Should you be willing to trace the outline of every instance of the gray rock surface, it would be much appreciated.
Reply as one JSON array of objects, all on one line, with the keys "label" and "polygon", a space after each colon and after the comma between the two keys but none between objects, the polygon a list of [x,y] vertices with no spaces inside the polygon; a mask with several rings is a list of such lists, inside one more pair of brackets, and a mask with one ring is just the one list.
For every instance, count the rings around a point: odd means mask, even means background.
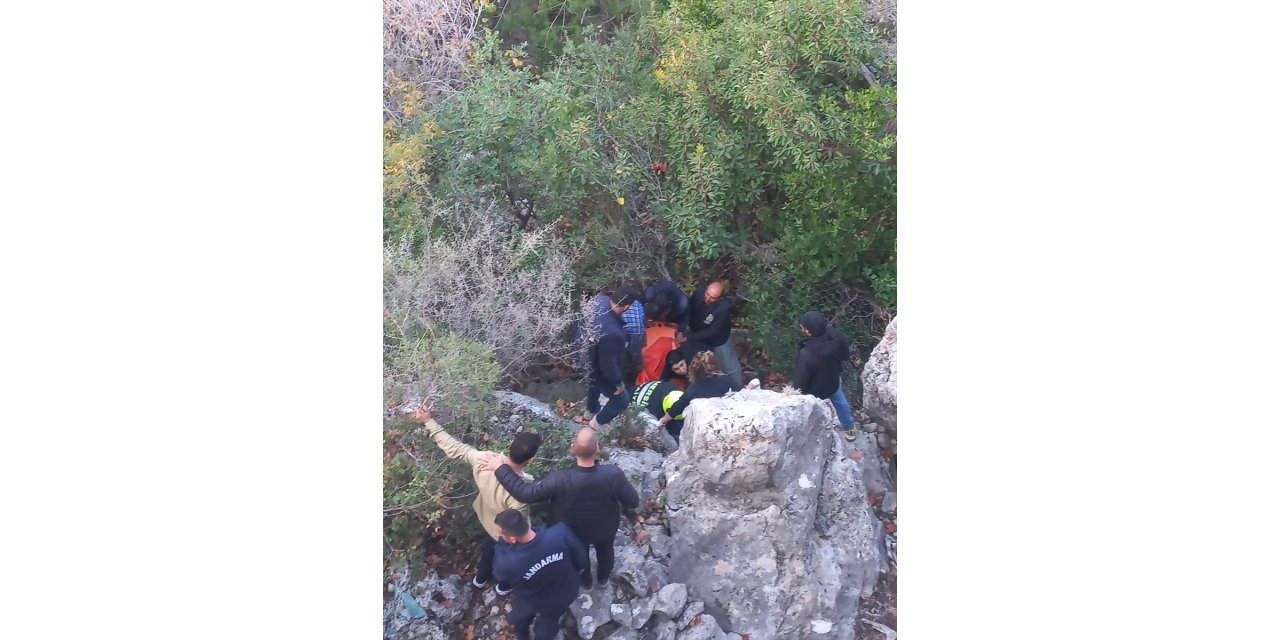
[{"label": "gray rock surface", "polygon": [[855,436],[853,447],[861,454],[861,458],[856,465],[861,474],[867,494],[879,496],[887,490],[888,486],[881,459],[876,436],[870,433],[860,432]]},{"label": "gray rock surface", "polygon": [[649,596],[632,600],[632,628],[639,629],[643,627],[649,620],[653,613],[656,602],[656,595]]},{"label": "gray rock surface", "polygon": [[651,627],[652,640],[674,640],[676,636],[676,622],[669,620],[657,620]]},{"label": "gray rock surface", "polygon": [[688,598],[687,588],[684,584],[676,583],[665,586],[657,593],[654,613],[663,615],[667,619],[676,619],[683,610]]},{"label": "gray rock surface", "polygon": [[491,394],[500,403],[516,409],[521,409],[538,417],[553,423],[559,423],[564,421],[548,404],[530,396],[508,390],[496,390]]},{"label": "gray rock surface", "polygon": [[645,513],[648,500],[656,499],[662,478],[664,457],[656,451],[651,450],[637,451],[608,447],[603,449],[608,455],[607,463],[616,465],[621,469],[636,488],[640,496],[641,507],[640,512]]},{"label": "gray rock surface", "polygon": [[889,324],[882,339],[873,350],[864,366],[861,376],[863,391],[863,407],[876,421],[887,427],[892,431],[896,431],[896,407],[897,403],[896,382],[896,316]]},{"label": "gray rock surface", "polygon": [[664,528],[660,526],[648,526],[644,528],[649,534],[648,544],[653,558],[661,562],[665,563],[670,554],[672,541],[670,537],[664,532]]},{"label": "gray rock surface", "polygon": [[677,622],[677,629],[681,630],[687,627],[693,619],[704,611],[706,605],[701,601],[693,601],[688,604]]},{"label": "gray rock surface", "polygon": [[629,542],[624,545],[615,545],[615,563],[614,574],[631,593],[637,595],[647,595],[663,588],[670,582],[667,567],[655,559],[647,558],[645,552],[646,547],[641,547]]},{"label": "gray rock surface", "polygon": [[627,628],[632,628],[633,617],[632,608],[628,602],[624,601],[622,602],[614,602],[610,608],[612,620]]},{"label": "gray rock surface", "polygon": [[639,640],[639,634],[634,630],[626,627],[622,627],[605,636],[604,640]]},{"label": "gray rock surface", "polygon": [[[455,616],[464,617],[476,594],[462,579],[455,575],[441,578],[434,569],[427,569],[423,579],[410,585],[407,572],[400,575],[394,586],[394,597],[384,605],[384,637],[417,640],[446,640],[449,636],[444,630]],[[410,596],[426,615],[418,618],[411,617],[408,604],[404,600],[404,595]]]},{"label": "gray rock surface", "polygon": [[[668,519],[672,537],[669,580],[687,585],[688,597],[704,603],[703,621],[718,620],[725,629],[757,638],[852,638],[860,591],[873,589],[883,563],[880,523],[870,511],[860,466],[850,458],[848,445],[829,428],[831,410],[825,403],[807,395],[785,395],[762,391],[744,391],[725,398],[695,401],[687,410],[680,451],[666,462]],[[717,627],[715,633],[679,626],[681,639],[703,640],[724,636]],[[815,635],[810,620],[831,620],[831,631]],[[874,447],[874,435],[864,434]]]},{"label": "gray rock surface", "polygon": [[[716,618],[711,614],[703,612],[698,623],[678,632],[675,640],[725,640],[726,637],[724,631],[720,627]],[[682,441],[684,434],[682,430]]]},{"label": "gray rock surface", "polygon": [[574,620],[578,634],[581,638],[591,638],[599,627],[608,623],[612,620],[612,607],[613,601],[611,593],[606,589],[594,589],[588,592],[581,594],[569,608],[569,614]]}]

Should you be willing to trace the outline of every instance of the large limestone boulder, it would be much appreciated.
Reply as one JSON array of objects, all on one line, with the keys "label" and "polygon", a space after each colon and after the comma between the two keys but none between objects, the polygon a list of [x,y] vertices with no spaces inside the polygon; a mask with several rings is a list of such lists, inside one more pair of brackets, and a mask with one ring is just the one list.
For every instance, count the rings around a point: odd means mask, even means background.
[{"label": "large limestone boulder", "polygon": [[882,339],[872,351],[863,369],[861,376],[863,391],[863,407],[876,421],[896,432],[896,411],[897,401],[896,378],[896,316],[889,324]]},{"label": "large limestone boulder", "polygon": [[743,391],[726,398],[696,401],[688,408],[679,451],[665,462],[667,510],[671,532],[670,582],[686,584],[689,600],[703,601],[707,613],[723,630],[758,638],[799,639],[853,639],[860,593],[872,591],[884,564],[881,526],[869,508],[862,473],[843,438],[832,432],[827,404],[807,395],[785,395],[764,391]]}]

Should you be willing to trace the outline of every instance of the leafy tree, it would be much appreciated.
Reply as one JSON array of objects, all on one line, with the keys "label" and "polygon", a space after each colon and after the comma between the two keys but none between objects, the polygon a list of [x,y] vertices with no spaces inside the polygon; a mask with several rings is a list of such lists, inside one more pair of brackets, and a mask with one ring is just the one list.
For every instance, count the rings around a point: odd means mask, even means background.
[{"label": "leafy tree", "polygon": [[507,43],[529,42],[531,56],[538,66],[550,64],[563,52],[566,43],[580,42],[589,33],[611,33],[624,25],[631,17],[648,10],[650,3],[646,0],[509,0],[502,8],[495,27]]}]

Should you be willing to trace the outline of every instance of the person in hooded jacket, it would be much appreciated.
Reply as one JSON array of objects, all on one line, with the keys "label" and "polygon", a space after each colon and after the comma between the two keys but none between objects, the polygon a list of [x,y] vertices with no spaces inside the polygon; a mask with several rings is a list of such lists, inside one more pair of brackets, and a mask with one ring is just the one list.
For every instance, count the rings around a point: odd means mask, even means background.
[{"label": "person in hooded jacket", "polygon": [[849,403],[842,389],[841,374],[844,363],[850,358],[851,352],[847,341],[838,328],[828,325],[823,315],[817,311],[809,311],[800,316],[799,321],[802,333],[805,337],[800,344],[793,369],[792,386],[801,392],[832,402],[845,435],[850,438],[857,432]]}]

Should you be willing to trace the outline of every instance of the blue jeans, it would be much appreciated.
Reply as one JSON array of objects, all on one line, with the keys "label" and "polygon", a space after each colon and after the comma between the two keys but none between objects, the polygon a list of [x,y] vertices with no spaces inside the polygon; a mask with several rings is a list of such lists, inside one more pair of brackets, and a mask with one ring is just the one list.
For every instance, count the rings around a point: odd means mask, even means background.
[{"label": "blue jeans", "polygon": [[[495,557],[496,545],[496,541],[488,536],[487,532],[483,534],[481,559],[477,569],[476,580],[481,583],[485,583],[493,578],[493,569]],[[498,587],[505,591],[511,588],[509,584],[505,582],[499,581]]]},{"label": "blue jeans", "polygon": [[833,405],[842,428],[846,430],[851,429],[854,425],[854,420],[848,400],[845,395],[842,388],[842,379],[838,383],[837,389],[830,399]]}]

